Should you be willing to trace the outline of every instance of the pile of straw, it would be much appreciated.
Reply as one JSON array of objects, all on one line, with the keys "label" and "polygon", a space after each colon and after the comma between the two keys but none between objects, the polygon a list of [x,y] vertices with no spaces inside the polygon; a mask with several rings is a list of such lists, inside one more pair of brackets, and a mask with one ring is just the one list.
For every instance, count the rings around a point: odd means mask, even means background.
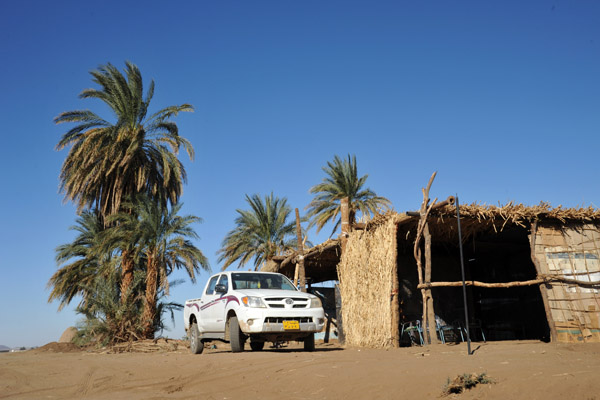
[{"label": "pile of straw", "polygon": [[342,302],[342,316],[344,333],[347,345],[377,348],[392,346],[392,318],[390,296],[392,292],[392,278],[396,270],[396,218],[390,217],[384,223],[379,225],[378,229],[355,231],[350,234],[346,247],[338,267],[338,272]]}]

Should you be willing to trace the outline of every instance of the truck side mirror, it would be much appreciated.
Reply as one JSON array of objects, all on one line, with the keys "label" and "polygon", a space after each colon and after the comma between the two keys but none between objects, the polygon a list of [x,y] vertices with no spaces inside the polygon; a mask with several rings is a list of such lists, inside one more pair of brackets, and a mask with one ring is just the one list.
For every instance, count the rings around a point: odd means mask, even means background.
[{"label": "truck side mirror", "polygon": [[225,293],[227,292],[227,288],[226,286],[222,284],[219,284],[215,286],[215,292],[218,293]]}]

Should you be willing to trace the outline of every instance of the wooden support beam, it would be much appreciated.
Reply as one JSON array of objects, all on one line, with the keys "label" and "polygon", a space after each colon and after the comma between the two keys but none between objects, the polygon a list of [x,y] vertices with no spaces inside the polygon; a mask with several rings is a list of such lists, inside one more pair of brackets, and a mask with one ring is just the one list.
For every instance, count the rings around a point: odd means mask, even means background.
[{"label": "wooden support beam", "polygon": [[[488,283],[477,281],[465,281],[466,286],[472,286],[488,288],[505,288],[527,286],[544,284],[552,282],[556,282],[575,285],[585,287],[591,287],[596,288],[600,287],[600,281],[592,281],[590,282],[577,280],[558,276],[546,275],[539,275],[537,279],[522,281],[517,281],[501,283]],[[422,283],[417,285],[417,289],[423,289],[437,287],[455,287],[462,286],[462,281],[454,282],[436,282]]]},{"label": "wooden support beam", "polygon": [[400,347],[400,312],[399,289],[398,264],[397,249],[397,237],[396,239],[397,229],[394,232],[394,236],[393,251],[391,256],[394,261],[392,273],[392,282],[391,305],[391,317],[392,321],[391,326],[392,347]]},{"label": "wooden support beam", "polygon": [[[541,283],[546,282],[542,279],[534,279],[536,280],[520,281],[501,283],[488,283],[477,281],[465,281],[466,286],[471,286],[489,288],[505,288],[525,286],[538,285]],[[416,287],[419,289],[423,289],[437,287],[462,287],[462,281],[456,281],[454,282],[432,282],[420,284]]]},{"label": "wooden support beam", "polygon": [[[430,288],[423,290],[424,296],[424,315],[427,315],[429,342],[432,344],[437,344],[438,342],[434,307],[432,293]],[[423,233],[425,242],[425,282],[431,282],[432,267],[431,244],[431,235],[429,231],[429,225],[426,221]]]},{"label": "wooden support beam", "polygon": [[[450,196],[445,200],[432,205],[431,210],[435,210],[447,205],[454,205],[455,201],[455,197],[454,196]],[[421,211],[409,211],[405,213],[409,216],[421,216]]]},{"label": "wooden support beam", "polygon": [[341,199],[341,238],[340,236],[342,253],[343,255],[346,245],[348,236],[350,232],[350,221],[349,200],[348,196]]},{"label": "wooden support beam", "polygon": [[[297,258],[295,280],[297,275],[299,282],[300,289],[302,292],[306,292],[305,266],[304,263],[304,253],[300,220],[299,212],[298,208],[295,208],[296,222],[296,229],[298,244],[298,256]],[[294,283],[296,285],[296,279]]]},{"label": "wooden support beam", "polygon": [[[431,277],[431,267],[430,238],[427,220],[429,213],[436,204],[437,198],[429,206],[429,192],[432,184],[437,172],[434,172],[431,177],[426,187],[422,189],[423,197],[423,201],[420,210],[420,218],[418,224],[416,237],[414,247],[414,255],[416,262],[419,282],[419,286],[430,283],[427,279]],[[435,324],[435,312],[433,306],[433,300],[430,287],[422,287],[421,290],[423,306],[422,324],[425,340],[427,344],[438,343]],[[425,277],[423,271],[420,241],[425,229],[427,229],[427,236],[429,236],[429,255],[427,255],[427,244],[426,247],[426,264]]]}]

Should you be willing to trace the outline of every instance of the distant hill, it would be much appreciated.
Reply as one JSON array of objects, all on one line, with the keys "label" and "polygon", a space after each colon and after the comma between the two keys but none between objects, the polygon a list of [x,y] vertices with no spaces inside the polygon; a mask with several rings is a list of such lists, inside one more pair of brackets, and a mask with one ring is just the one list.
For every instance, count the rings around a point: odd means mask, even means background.
[{"label": "distant hill", "polygon": [[10,351],[10,348],[6,346],[2,345],[0,345],[0,352],[6,351]]}]

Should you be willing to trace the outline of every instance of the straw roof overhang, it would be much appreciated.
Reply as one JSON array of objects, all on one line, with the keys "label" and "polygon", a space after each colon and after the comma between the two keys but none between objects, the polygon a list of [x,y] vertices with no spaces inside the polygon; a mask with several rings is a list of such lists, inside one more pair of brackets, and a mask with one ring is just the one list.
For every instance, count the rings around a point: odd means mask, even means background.
[{"label": "straw roof overhang", "polygon": [[[528,229],[534,221],[554,222],[560,225],[571,223],[600,223],[600,210],[591,207],[583,208],[564,208],[560,206],[553,208],[550,204],[543,202],[535,206],[527,206],[511,202],[505,205],[483,205],[474,203],[469,205],[460,205],[461,227],[464,239],[480,233],[496,233],[501,232],[507,228],[516,226]],[[456,240],[456,206],[445,206],[431,211],[428,219],[432,233],[438,240],[446,238],[452,241]],[[413,214],[390,212],[375,216],[370,222],[365,225],[364,229],[376,229],[391,218],[395,219],[398,226],[402,226],[403,230],[410,232],[416,231],[416,226],[420,217]]]},{"label": "straw roof overhang", "polygon": [[[339,239],[330,239],[325,242],[306,250],[304,256],[305,276],[310,279],[310,283],[317,283],[332,280],[337,280],[337,265],[340,259],[341,251]],[[299,260],[299,253],[295,252],[288,255],[276,256],[260,270],[270,272],[278,272],[283,274],[292,279],[294,277],[296,265]]]}]

